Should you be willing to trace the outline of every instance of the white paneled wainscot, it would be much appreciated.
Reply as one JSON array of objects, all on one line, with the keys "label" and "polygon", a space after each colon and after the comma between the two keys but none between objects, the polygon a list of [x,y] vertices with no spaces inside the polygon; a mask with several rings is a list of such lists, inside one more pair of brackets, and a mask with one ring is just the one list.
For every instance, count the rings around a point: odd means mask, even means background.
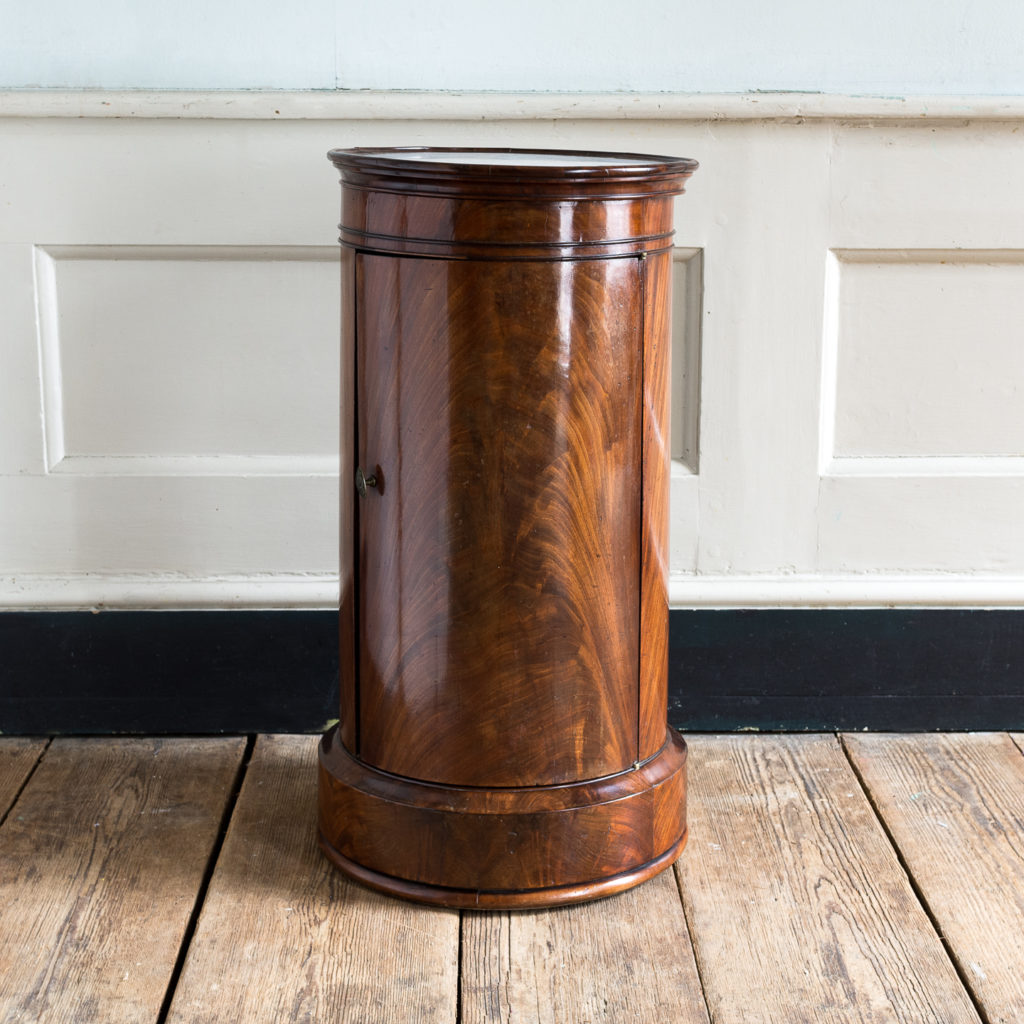
[{"label": "white paneled wainscot", "polygon": [[702,165],[678,203],[674,301],[671,548],[672,600],[677,606],[834,605],[1021,605],[1024,597],[1024,103],[946,99],[938,103],[813,97],[471,96],[380,94],[7,94],[0,98],[0,603],[8,607],[330,607],[336,600],[339,286],[336,240],[339,189],[325,152],[335,146],[409,144],[532,146],[650,152],[696,157]]}]

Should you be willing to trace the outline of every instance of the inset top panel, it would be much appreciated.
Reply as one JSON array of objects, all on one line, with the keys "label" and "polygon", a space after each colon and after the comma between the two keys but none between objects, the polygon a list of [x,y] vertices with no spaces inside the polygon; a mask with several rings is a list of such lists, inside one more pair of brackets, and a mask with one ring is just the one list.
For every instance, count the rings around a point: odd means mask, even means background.
[{"label": "inset top panel", "polygon": [[441,149],[425,148],[334,150],[331,155],[338,164],[342,155],[355,157],[361,160],[387,159],[391,161],[452,164],[462,167],[469,165],[493,165],[510,169],[540,167],[559,168],[563,170],[598,168],[604,170],[650,168],[658,165],[679,163],[689,165],[695,162],[679,158],[613,153],[601,153],[577,151],[509,149],[467,149],[461,148]]}]

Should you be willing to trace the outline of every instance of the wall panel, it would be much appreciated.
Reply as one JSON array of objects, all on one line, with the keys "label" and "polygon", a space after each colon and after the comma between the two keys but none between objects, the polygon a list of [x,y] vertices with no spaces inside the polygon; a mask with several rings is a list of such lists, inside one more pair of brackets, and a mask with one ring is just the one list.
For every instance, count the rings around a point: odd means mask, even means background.
[{"label": "wall panel", "polygon": [[54,97],[49,117],[43,98],[8,97],[0,108],[4,216],[0,221],[0,347],[0,602],[10,607],[329,606],[337,599],[337,182],[324,154],[331,146],[398,144],[542,146],[659,152],[697,157],[702,164],[677,208],[671,500],[672,599],[679,606],[831,604],[1024,604],[1024,449],[1019,326],[1024,320],[1024,165],[1019,110],[999,107],[999,119],[955,119],[951,100],[939,115],[885,101],[858,106],[767,97],[726,102],[578,97],[459,97],[332,99],[315,94],[256,97]]},{"label": "wall panel", "polygon": [[334,247],[102,246],[36,246],[36,277],[43,409],[48,470],[52,472],[217,475],[336,470],[338,426],[337,287],[339,257]]},{"label": "wall panel", "polygon": [[825,301],[838,303],[835,336],[824,339],[835,371],[832,451],[824,457],[843,461],[847,472],[857,472],[857,461],[908,458],[941,460],[950,458],[1024,456],[1024,419],[1021,415],[1021,387],[1024,382],[1024,348],[1021,344],[1021,326],[1024,322],[1024,251],[957,250],[837,251],[836,293]]}]

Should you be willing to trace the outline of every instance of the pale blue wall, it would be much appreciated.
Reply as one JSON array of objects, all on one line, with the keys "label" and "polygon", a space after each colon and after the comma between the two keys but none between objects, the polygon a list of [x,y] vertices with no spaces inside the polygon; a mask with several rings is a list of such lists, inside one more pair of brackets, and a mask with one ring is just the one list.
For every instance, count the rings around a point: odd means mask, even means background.
[{"label": "pale blue wall", "polygon": [[786,0],[775,4],[759,0],[648,0],[644,4],[611,0],[382,0],[301,0],[293,5],[271,0],[0,0],[0,87],[144,89],[386,89],[739,92],[788,90],[877,95],[942,94],[1008,95],[1024,93],[1024,4],[1017,0],[845,0]]}]

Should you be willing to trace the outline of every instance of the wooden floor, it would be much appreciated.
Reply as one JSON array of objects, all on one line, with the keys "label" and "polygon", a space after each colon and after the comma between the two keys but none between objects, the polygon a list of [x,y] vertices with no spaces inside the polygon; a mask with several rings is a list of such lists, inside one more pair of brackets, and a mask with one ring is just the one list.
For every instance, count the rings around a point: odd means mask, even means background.
[{"label": "wooden floor", "polygon": [[677,866],[631,892],[596,903],[546,912],[488,913],[428,909],[387,898],[342,879],[320,856],[314,843],[315,739],[304,737],[0,740],[0,1022],[73,1024],[250,1022],[652,1022],[786,1022],[1024,1022],[1024,736],[994,735],[743,735],[690,737],[690,842]]}]

